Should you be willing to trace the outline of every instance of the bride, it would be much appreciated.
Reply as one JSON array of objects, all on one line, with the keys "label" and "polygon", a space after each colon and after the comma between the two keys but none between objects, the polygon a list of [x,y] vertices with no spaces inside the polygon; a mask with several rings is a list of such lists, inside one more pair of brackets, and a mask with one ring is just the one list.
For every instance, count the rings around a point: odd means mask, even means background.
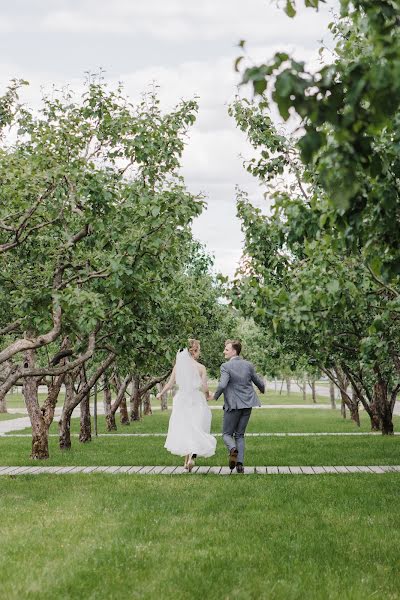
[{"label": "bride", "polygon": [[210,457],[215,453],[216,445],[216,439],[210,434],[211,420],[211,411],[207,404],[209,394],[206,370],[204,366],[197,361],[200,355],[200,341],[193,339],[189,339],[188,347],[177,353],[175,365],[169,380],[157,397],[159,399],[167,391],[177,384],[179,388],[173,399],[172,413],[170,418],[167,438],[164,447],[173,454],[185,457],[184,468],[190,472],[194,465],[194,457],[199,456]]}]

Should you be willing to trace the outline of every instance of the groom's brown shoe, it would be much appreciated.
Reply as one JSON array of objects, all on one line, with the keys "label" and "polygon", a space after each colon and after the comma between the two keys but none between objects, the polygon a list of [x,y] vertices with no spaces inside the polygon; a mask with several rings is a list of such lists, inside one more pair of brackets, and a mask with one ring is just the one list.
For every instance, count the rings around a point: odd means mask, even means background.
[{"label": "groom's brown shoe", "polygon": [[236,466],[238,453],[238,450],[235,448],[233,448],[230,450],[229,459],[229,467],[232,471]]},{"label": "groom's brown shoe", "polygon": [[244,468],[243,464],[238,462],[236,466],[236,470],[238,474],[239,473],[244,474]]}]

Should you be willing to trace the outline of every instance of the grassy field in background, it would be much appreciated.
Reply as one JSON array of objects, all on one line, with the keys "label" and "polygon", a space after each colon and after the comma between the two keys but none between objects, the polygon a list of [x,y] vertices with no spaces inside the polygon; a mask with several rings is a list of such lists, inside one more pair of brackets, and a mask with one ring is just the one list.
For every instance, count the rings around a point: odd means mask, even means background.
[{"label": "grassy field in background", "polygon": [[[359,429],[349,418],[343,420],[339,410],[321,409],[288,409],[253,409],[247,432],[251,433],[264,432],[303,432],[307,433],[330,432],[370,432],[370,420],[364,411],[360,412],[361,425]],[[131,422],[128,426],[119,424],[119,416],[117,415],[117,433],[166,433],[168,429],[168,423],[171,411],[169,410],[164,412],[156,411],[150,416],[143,417],[141,421]],[[223,414],[222,410],[212,410],[212,432],[217,433],[221,431]],[[104,416],[98,415],[98,433],[107,433]],[[75,433],[79,432],[79,418],[72,418],[71,423],[71,431]],[[49,432],[58,433],[58,417],[56,417]],[[394,420],[395,431],[400,429],[400,417],[395,415]],[[28,428],[18,433],[29,433],[31,428]]]},{"label": "grassy field in background", "polygon": [[26,414],[20,413],[0,413],[0,421],[8,420],[26,416]]},{"label": "grassy field in background", "polygon": [[355,475],[222,477],[214,475],[192,476],[86,475],[0,477],[0,495],[2,499],[1,538],[2,571],[0,596],[6,599],[59,600],[85,598],[100,600],[117,600],[125,598],[176,600],[207,599],[331,600],[375,598],[399,599],[400,579],[398,541],[400,534],[400,517],[397,509],[399,476],[395,474],[373,475]]},{"label": "grassy field in background", "polygon": [[[249,465],[278,465],[282,466],[313,465],[400,465],[400,437],[386,436],[363,437],[359,436],[349,437],[322,436],[318,437],[247,437],[245,463]],[[39,464],[64,466],[75,465],[182,465],[184,460],[177,456],[172,455],[164,449],[165,437],[141,437],[137,438],[118,436],[107,436],[98,438],[84,445],[75,437],[72,441],[72,449],[68,451],[59,451],[57,437],[52,437],[49,442],[50,458]],[[16,466],[33,464],[30,458],[31,442],[29,437],[25,438],[9,437],[0,437],[0,465],[9,465]],[[198,458],[196,465],[227,465],[227,454],[222,439],[218,437],[216,454],[210,458]]]},{"label": "grassy field in background", "polygon": [[[293,391],[288,396],[284,389],[280,395],[279,388],[276,392],[273,390],[267,390],[266,394],[260,394],[260,400],[262,404],[303,404],[304,402],[302,393]],[[7,406],[10,408],[24,408],[25,406],[23,397],[20,392],[15,392],[12,394],[7,394]],[[317,403],[327,404],[331,403],[329,397],[319,395],[317,398]],[[59,397],[58,406],[62,406],[64,399],[64,394],[62,391]],[[152,406],[157,407],[161,404],[152,396]],[[98,402],[100,405],[103,401],[103,393],[99,391],[98,398]],[[40,392],[39,397],[40,402],[44,402],[46,395]],[[306,403],[311,404],[312,402],[311,394],[308,393]],[[222,405],[223,401],[222,396],[217,402],[211,401],[215,404]],[[211,391],[215,391],[215,385],[210,387]],[[169,397],[169,404],[172,405],[172,399]],[[93,395],[91,400],[93,403]]]},{"label": "grassy field in background", "polygon": [[[400,464],[400,436],[364,436],[276,437],[246,437],[246,465],[359,465]],[[178,465],[182,463],[181,458],[172,455],[163,448],[170,414],[157,412],[139,422],[124,426],[118,425],[118,433],[162,433],[162,437],[127,437],[122,435],[98,437],[88,444],[81,444],[76,437],[72,437],[72,450],[64,453],[59,450],[57,437],[50,437],[50,459],[45,463],[51,465]],[[253,411],[248,428],[248,433],[275,432],[343,432],[352,433],[360,431],[351,421],[342,419],[339,411],[316,409],[260,409]],[[24,465],[30,463],[30,437],[23,438],[7,436],[0,437],[0,465]],[[226,465],[226,452],[222,439],[218,436],[217,453],[213,458],[197,460],[199,465]],[[221,432],[222,411],[213,411],[213,433]],[[361,431],[369,431],[369,419],[363,414]],[[71,426],[72,434],[79,432],[79,419],[73,419]],[[99,417],[99,432],[105,432],[104,417]],[[400,428],[400,417],[395,417],[395,427]],[[57,433],[57,423],[53,423],[51,433]],[[19,433],[31,433],[29,429]]]}]

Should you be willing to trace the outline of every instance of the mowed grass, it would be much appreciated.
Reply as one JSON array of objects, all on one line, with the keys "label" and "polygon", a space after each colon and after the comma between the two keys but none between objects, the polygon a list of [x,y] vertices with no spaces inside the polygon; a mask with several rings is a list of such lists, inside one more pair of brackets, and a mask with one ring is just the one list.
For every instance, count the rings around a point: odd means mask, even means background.
[{"label": "mowed grass", "polygon": [[[282,394],[278,386],[277,391],[273,390],[267,390],[265,394],[259,394],[260,400],[262,404],[304,404],[303,394],[297,391],[293,391],[287,396],[286,389],[282,389]],[[15,392],[7,395],[7,406],[10,408],[25,408],[24,398],[20,392]],[[317,395],[317,403],[324,404],[330,404],[330,400],[328,396]],[[62,406],[64,399],[64,394],[62,391],[59,396],[58,406]],[[160,404],[153,395],[152,403],[155,408],[158,408]],[[47,394],[39,393],[39,402],[44,402]],[[307,392],[306,404],[312,404],[311,394]],[[99,391],[98,398],[98,402],[100,405],[103,401],[103,393]],[[213,404],[219,405],[223,405],[223,396],[217,401],[212,401]],[[211,392],[215,391],[217,385],[210,385]],[[172,404],[172,398],[169,397],[168,402],[171,407]],[[90,401],[93,403],[93,393]],[[295,385],[292,389],[296,390]],[[114,393],[113,398],[116,397]]]},{"label": "mowed grass", "polygon": [[[246,437],[246,463],[248,465],[381,465],[400,464],[400,436],[377,436]],[[94,438],[91,443],[81,444],[76,436],[72,436],[72,450],[65,452],[59,450],[57,437],[49,437],[50,457],[46,464],[57,465],[182,465],[182,459],[167,452],[164,448],[165,437],[168,425],[169,413],[156,413],[126,427],[118,425],[119,433],[161,433],[160,437],[141,437],[117,435],[107,435]],[[247,432],[346,432],[353,433],[359,431],[353,422],[341,418],[339,411],[316,409],[288,409],[272,410],[261,409],[253,411]],[[9,436],[0,437],[0,465],[25,465],[31,462],[29,458],[31,443],[30,437],[21,438]],[[217,437],[217,453],[209,459],[198,458],[197,465],[225,465],[227,461],[226,452],[222,438]],[[221,432],[222,411],[213,411],[213,432]],[[362,430],[369,431],[369,418],[362,414]],[[79,430],[79,419],[72,419],[72,432],[76,434]],[[99,431],[105,431],[104,417],[99,419]],[[57,424],[53,423],[52,431],[57,433]],[[396,417],[395,427],[399,426],[400,417]]]},{"label": "mowed grass", "polygon": [[395,475],[253,476],[249,477],[104,475],[100,475],[28,476],[0,478],[1,512],[1,570],[0,597],[6,599],[61,600],[85,598],[100,600],[140,599],[187,600],[222,599],[322,600],[378,598],[399,599],[400,579],[398,544],[400,533],[400,514],[397,509],[399,477]]},{"label": "mowed grass", "polygon": [[[247,431],[248,433],[267,432],[273,433],[284,432],[302,432],[307,433],[330,432],[342,432],[353,433],[370,431],[370,419],[364,411],[360,411],[361,428],[359,428],[348,418],[343,420],[339,410],[323,409],[286,409],[253,409]],[[143,417],[141,421],[131,422],[128,426],[119,424],[119,415],[116,415],[117,431],[111,433],[167,433],[171,410],[162,412],[157,410],[150,416]],[[223,415],[223,410],[212,410],[212,432],[217,433],[221,432]],[[98,415],[98,433],[107,434],[104,416]],[[79,433],[79,418],[72,418],[71,423],[71,433]],[[51,427],[50,432],[54,434],[58,432],[57,416]],[[394,420],[395,430],[400,430],[400,417],[396,416]],[[19,433],[30,433],[30,427]]]},{"label": "mowed grass", "polygon": [[8,420],[26,416],[25,414],[13,413],[0,413],[0,421]]}]

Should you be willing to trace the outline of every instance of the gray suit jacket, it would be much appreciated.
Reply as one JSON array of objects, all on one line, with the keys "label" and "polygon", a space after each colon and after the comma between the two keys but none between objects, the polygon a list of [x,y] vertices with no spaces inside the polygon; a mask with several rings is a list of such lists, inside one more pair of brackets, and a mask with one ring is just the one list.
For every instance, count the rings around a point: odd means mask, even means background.
[{"label": "gray suit jacket", "polygon": [[221,377],[215,395],[216,400],[223,392],[224,396],[224,410],[229,411],[236,409],[242,409],[260,406],[260,402],[253,386],[253,382],[263,394],[265,390],[265,385],[263,379],[255,373],[254,365],[238,356],[232,358],[221,366]]}]

